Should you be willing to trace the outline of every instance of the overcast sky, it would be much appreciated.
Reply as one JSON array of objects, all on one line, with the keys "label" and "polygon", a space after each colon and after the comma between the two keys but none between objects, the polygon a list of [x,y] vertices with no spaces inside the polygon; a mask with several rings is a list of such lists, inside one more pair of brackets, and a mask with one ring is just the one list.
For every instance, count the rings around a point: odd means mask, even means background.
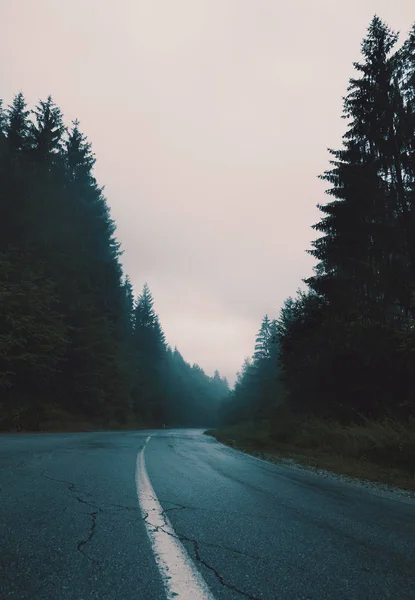
[{"label": "overcast sky", "polygon": [[345,123],[340,118],[343,96],[367,26],[375,13],[404,36],[415,19],[414,0],[291,0],[287,3],[276,0],[0,0],[0,95],[7,103],[21,89],[31,105],[50,93],[64,113],[66,123],[77,117],[97,156],[96,176],[106,192],[124,252],[123,263],[138,293],[147,280],[168,341],[179,348],[187,361],[199,363],[210,375],[216,367],[232,381],[245,356],[252,354],[255,335],[265,312],[275,318],[285,298],[295,293],[303,278],[311,274],[313,259],[305,253],[315,235],[310,226],[320,218],[315,204],[325,201],[324,184],[316,178],[328,165],[327,146],[338,147]]}]

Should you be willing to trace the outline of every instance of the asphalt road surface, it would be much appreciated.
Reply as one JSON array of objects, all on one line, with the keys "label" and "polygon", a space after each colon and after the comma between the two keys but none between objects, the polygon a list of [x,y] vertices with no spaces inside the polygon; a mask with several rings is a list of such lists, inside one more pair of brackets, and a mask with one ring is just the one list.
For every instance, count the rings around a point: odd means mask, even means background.
[{"label": "asphalt road surface", "polygon": [[266,463],[225,447],[196,429],[154,431],[0,436],[0,597],[5,599],[110,600],[208,600],[253,599],[270,600],[330,600],[415,599],[415,501],[408,499],[395,499],[310,472]]}]

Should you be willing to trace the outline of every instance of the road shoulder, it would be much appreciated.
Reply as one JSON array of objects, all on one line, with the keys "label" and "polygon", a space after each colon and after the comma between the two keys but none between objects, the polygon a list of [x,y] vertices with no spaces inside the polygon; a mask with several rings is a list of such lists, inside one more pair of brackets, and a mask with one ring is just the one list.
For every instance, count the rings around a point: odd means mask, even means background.
[{"label": "road shoulder", "polygon": [[287,444],[281,444],[273,446],[267,445],[262,446],[255,441],[241,434],[233,428],[206,430],[205,434],[213,437],[219,442],[236,450],[273,464],[288,466],[294,469],[311,472],[326,477],[344,481],[351,485],[362,488],[363,487],[376,493],[399,499],[406,499],[410,501],[415,501],[415,475],[405,471],[384,467],[364,461],[359,461],[317,452],[299,450]]}]

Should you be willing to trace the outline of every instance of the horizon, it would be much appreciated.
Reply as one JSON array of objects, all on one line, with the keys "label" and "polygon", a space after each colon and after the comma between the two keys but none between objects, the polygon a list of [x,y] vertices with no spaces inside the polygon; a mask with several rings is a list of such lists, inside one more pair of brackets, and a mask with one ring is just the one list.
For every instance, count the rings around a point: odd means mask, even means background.
[{"label": "horizon", "polygon": [[[329,165],[328,147],[339,148],[345,125],[341,119],[342,102],[365,31],[375,13],[403,38],[414,20],[412,4],[405,0],[394,3],[370,0],[363,6],[355,0],[346,7],[335,8],[324,0],[310,4],[302,0],[278,8],[266,0],[254,3],[235,1],[180,0],[173,9],[167,0],[84,3],[79,0],[61,6],[48,0],[4,4],[0,46],[6,59],[1,68],[3,101],[9,104],[14,94],[22,90],[30,108],[50,94],[62,111],[67,125],[77,117],[97,159],[95,172],[99,184],[103,186],[124,254],[121,258],[125,273],[129,275],[137,295],[147,280],[169,345],[177,346],[187,363],[197,363],[210,376],[216,368],[232,385],[245,357],[253,354],[255,337],[265,313],[275,319],[286,297],[295,295],[304,278],[310,275],[315,260],[306,253],[316,235],[310,227],[320,219],[317,203],[325,203],[325,184],[317,178]],[[17,33],[24,51],[14,52]]]}]

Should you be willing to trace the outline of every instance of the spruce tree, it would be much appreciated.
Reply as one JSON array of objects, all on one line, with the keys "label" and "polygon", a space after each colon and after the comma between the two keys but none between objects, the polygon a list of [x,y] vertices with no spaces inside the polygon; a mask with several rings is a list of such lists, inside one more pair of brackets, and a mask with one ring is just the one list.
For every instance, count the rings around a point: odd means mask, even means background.
[{"label": "spruce tree", "polygon": [[254,360],[258,362],[262,360],[270,357],[273,332],[273,326],[268,316],[269,315],[265,315],[262,321],[260,329],[256,338],[254,356]]},{"label": "spruce tree", "polygon": [[324,234],[323,238],[318,239],[310,253],[319,261],[315,276],[306,281],[313,289],[326,296],[338,309],[347,312],[356,308],[360,312],[373,312],[375,305],[381,305],[380,313],[395,303],[395,291],[387,284],[390,271],[390,257],[397,242],[394,221],[398,192],[390,185],[392,160],[391,153],[393,130],[393,87],[394,61],[391,52],[398,37],[375,16],[362,45],[363,62],[353,65],[362,77],[351,79],[344,105],[343,117],[348,120],[348,128],[343,138],[343,149],[330,152],[334,158],[331,162],[332,168],[321,177],[333,186],[327,192],[336,199],[325,205],[318,205],[325,216],[314,228]]},{"label": "spruce tree", "polygon": [[29,139],[30,131],[29,127],[30,125],[29,118],[30,112],[27,108],[27,104],[23,95],[21,92],[15,96],[11,105],[8,110],[8,121],[7,136],[9,146],[12,152],[16,152],[20,150],[26,150],[30,144]]},{"label": "spruce tree", "polygon": [[119,261],[119,245],[115,238],[115,228],[102,189],[98,186],[92,171],[95,161],[89,142],[79,129],[79,123],[75,120],[65,143],[63,155],[66,184],[65,188],[66,200],[63,207],[62,219],[64,226],[61,231],[67,243],[62,248],[59,261],[67,263],[65,277],[61,282],[65,306],[73,335],[73,341],[66,361],[67,375],[75,367],[78,371],[78,377],[73,383],[79,392],[73,395],[85,411],[90,398],[95,398],[91,405],[95,406],[95,413],[104,417],[123,419],[129,410],[129,398],[128,365],[126,359],[126,304],[125,291],[122,284],[122,270]]},{"label": "spruce tree", "polygon": [[29,240],[32,236],[34,213],[32,197],[34,184],[31,165],[27,152],[30,146],[29,139],[29,113],[23,94],[19,93],[14,98],[12,104],[2,114],[2,122],[3,132],[6,137],[2,144],[3,148],[1,169],[0,204],[2,217],[0,221],[0,250],[7,251],[9,247],[15,246],[24,251],[28,248]]},{"label": "spruce tree", "polygon": [[0,99],[0,143],[2,144],[1,148],[3,149],[3,145],[5,138],[6,140],[7,122],[7,115],[3,107],[3,101],[4,100]]},{"label": "spruce tree", "polygon": [[31,147],[35,150],[37,159],[50,160],[51,155],[59,155],[63,150],[62,139],[65,129],[62,113],[59,108],[53,101],[50,95],[46,101],[40,101],[33,112],[35,119],[30,128],[30,137]]},{"label": "spruce tree", "polygon": [[165,337],[154,309],[154,301],[148,285],[144,284],[142,293],[137,300],[134,312],[133,338],[135,369],[133,393],[133,400],[136,412],[143,414],[145,419],[154,424],[161,424],[165,420],[166,406],[165,388],[163,377],[163,370],[166,357]]}]

